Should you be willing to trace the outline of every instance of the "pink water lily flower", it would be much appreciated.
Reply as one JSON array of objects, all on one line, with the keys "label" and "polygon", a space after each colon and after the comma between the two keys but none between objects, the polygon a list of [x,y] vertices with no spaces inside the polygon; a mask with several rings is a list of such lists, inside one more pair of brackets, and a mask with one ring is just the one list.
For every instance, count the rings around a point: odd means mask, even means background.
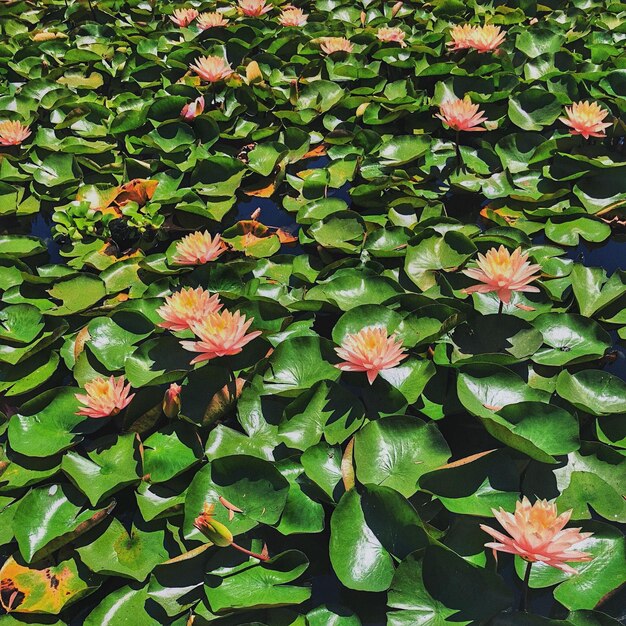
[{"label": "pink water lily flower", "polygon": [[197,24],[200,29],[205,30],[216,27],[224,27],[228,25],[229,21],[223,17],[221,13],[216,11],[214,12],[205,12],[200,14],[197,19]]},{"label": "pink water lily flower", "polygon": [[279,23],[284,27],[301,27],[306,25],[309,17],[300,8],[292,7],[286,7],[279,18]]},{"label": "pink water lily flower", "polygon": [[377,33],[377,37],[380,41],[387,42],[395,42],[399,43],[401,47],[406,47],[407,44],[404,42],[406,35],[399,27],[380,27]]},{"label": "pink water lily flower", "polygon": [[130,394],[131,384],[125,385],[125,380],[123,375],[116,379],[113,375],[108,378],[98,377],[84,384],[85,394],[75,394],[76,398],[84,405],[76,414],[86,416],[93,418],[102,418],[116,415],[130,403],[135,394]]},{"label": "pink water lily flower", "polygon": [[215,83],[224,80],[233,74],[233,70],[229,64],[224,58],[217,56],[207,56],[196,59],[195,64],[190,64],[190,69],[196,73],[200,78],[210,83]]},{"label": "pink water lily flower", "polygon": [[199,97],[187,104],[183,107],[180,114],[182,118],[187,121],[191,121],[194,119],[204,111],[205,101],[203,96],[199,96]]},{"label": "pink water lily flower", "polygon": [[498,249],[492,248],[483,255],[479,253],[477,262],[478,268],[463,269],[464,274],[482,283],[463,290],[463,294],[495,292],[498,298],[505,304],[509,303],[513,292],[539,292],[539,288],[529,285],[540,276],[536,272],[542,267],[528,262],[528,254],[523,254],[521,248],[517,248],[512,254],[502,244]]},{"label": "pink water lily flower", "polygon": [[368,381],[372,384],[380,372],[398,366],[408,355],[402,346],[402,341],[394,335],[388,336],[387,329],[381,326],[371,326],[361,329],[358,333],[347,335],[344,339],[340,348],[334,348],[338,356],[345,360],[335,366],[344,371],[366,372]]},{"label": "pink water lily flower", "polygon": [[190,362],[193,364],[219,357],[237,354],[241,352],[244,346],[257,337],[261,335],[260,331],[247,332],[254,319],[248,319],[238,311],[232,313],[226,310],[206,316],[203,320],[190,323],[191,329],[200,341],[181,341],[181,346],[187,350],[200,354]]},{"label": "pink water lily flower", "polygon": [[219,299],[219,294],[212,294],[201,287],[195,289],[188,287],[180,290],[165,298],[165,304],[155,311],[163,320],[158,326],[174,332],[179,332],[189,329],[191,323],[201,320],[211,314],[219,311],[223,306]]},{"label": "pink water lily flower", "polygon": [[489,52],[495,52],[504,41],[507,33],[502,32],[500,27],[488,24],[481,26],[465,24],[452,27],[450,34],[453,39],[446,44],[452,47],[453,51],[465,49],[472,49],[476,50],[480,53]]},{"label": "pink water lily flower", "polygon": [[272,4],[266,4],[264,0],[239,0],[238,4],[240,12],[245,16],[250,17],[258,17],[272,10]]},{"label": "pink water lily flower", "polygon": [[450,33],[452,40],[446,44],[451,47],[453,51],[471,48],[471,37],[475,26],[468,24],[463,25],[457,25],[452,28]]},{"label": "pink water lily flower", "polygon": [[541,562],[570,574],[578,572],[566,562],[588,562],[594,558],[591,554],[574,549],[577,544],[593,535],[589,532],[580,532],[580,528],[563,529],[569,521],[572,513],[571,509],[558,516],[556,503],[538,499],[532,506],[525,496],[521,502],[517,502],[514,515],[505,511],[492,509],[493,514],[510,537],[482,523],[479,527],[497,541],[484,544],[495,551],[516,554],[529,563]]},{"label": "pink water lily flower", "polygon": [[481,26],[475,26],[470,37],[470,47],[476,50],[480,53],[491,52],[495,52],[504,41],[506,36],[505,32],[502,32],[500,27],[489,24]]},{"label": "pink water lily flower", "polygon": [[221,239],[218,233],[213,238],[208,231],[203,232],[197,231],[186,236],[176,244],[176,251],[172,258],[173,263],[180,265],[200,265],[217,259],[221,254],[227,250],[227,246]]},{"label": "pink water lily flower", "polygon": [[173,15],[169,17],[173,23],[180,27],[187,27],[198,15],[198,11],[195,9],[185,8],[187,9],[178,9],[174,10]]},{"label": "pink water lily flower", "polygon": [[472,103],[468,95],[463,99],[453,99],[443,102],[440,107],[440,111],[436,116],[448,125],[452,129],[457,131],[476,132],[488,130],[479,124],[488,121],[483,112],[479,110],[479,105]]},{"label": "pink water lily flower", "polygon": [[322,51],[329,55],[338,52],[344,52],[351,53],[353,50],[353,44],[347,39],[343,37],[324,37],[320,39],[320,44]]},{"label": "pink water lily flower", "polygon": [[17,121],[4,120],[6,121],[0,121],[0,145],[7,146],[18,145],[31,135],[30,128]]},{"label": "pink water lily flower", "polygon": [[570,127],[570,133],[574,135],[582,135],[586,140],[590,137],[606,137],[605,129],[611,126],[612,123],[602,122],[610,112],[601,108],[599,104],[595,102],[581,101],[582,102],[573,103],[571,107],[565,107],[566,117],[559,118],[563,123]]}]

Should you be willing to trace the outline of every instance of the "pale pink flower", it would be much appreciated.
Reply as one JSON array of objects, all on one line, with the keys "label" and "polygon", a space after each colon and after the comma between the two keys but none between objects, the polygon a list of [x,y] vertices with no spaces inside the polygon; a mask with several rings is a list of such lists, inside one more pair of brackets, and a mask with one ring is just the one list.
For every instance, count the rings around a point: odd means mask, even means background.
[{"label": "pale pink flower", "polygon": [[191,121],[194,119],[204,111],[205,101],[203,96],[199,96],[199,97],[185,105],[182,109],[180,113],[181,117],[187,121]]},{"label": "pale pink flower", "polygon": [[487,25],[474,27],[470,39],[470,47],[476,50],[480,53],[496,51],[505,39],[506,35],[499,26],[488,24]]},{"label": "pale pink flower", "polygon": [[191,9],[187,8],[185,9],[178,9],[174,10],[173,15],[169,17],[173,23],[180,27],[185,27],[189,25],[198,15],[198,11],[195,9]]},{"label": "pale pink flower", "polygon": [[165,298],[165,304],[155,311],[164,321],[158,324],[161,327],[175,332],[179,332],[189,329],[191,322],[201,320],[211,314],[220,310],[223,306],[219,300],[219,294],[212,294],[201,287],[194,289],[188,287],[180,290]]},{"label": "pale pink flower", "polygon": [[611,126],[612,123],[602,122],[610,112],[601,108],[597,102],[579,101],[581,102],[573,103],[571,107],[565,107],[566,117],[559,118],[563,123],[570,127],[570,133],[574,135],[582,135],[586,140],[590,137],[606,137],[605,129]]},{"label": "pale pink flower", "polygon": [[216,27],[224,27],[228,25],[229,21],[223,17],[221,13],[216,11],[217,12],[205,12],[200,14],[197,19],[197,24],[200,29],[205,30]]},{"label": "pale pink flower", "polygon": [[500,27],[488,24],[483,26],[465,24],[455,26],[451,30],[452,41],[448,42],[447,46],[451,46],[453,51],[470,48],[476,50],[480,53],[496,51],[505,39],[506,34],[502,32]]},{"label": "pale pink flower", "polygon": [[279,23],[284,27],[301,27],[307,25],[308,15],[303,12],[302,9],[294,7],[286,7],[279,18]]},{"label": "pale pink flower", "polygon": [[85,406],[75,414],[96,418],[102,418],[116,415],[130,403],[135,394],[129,394],[131,388],[131,384],[125,385],[125,380],[123,375],[116,379],[113,375],[108,378],[98,377],[84,384],[84,389],[87,394],[75,394],[76,398]]},{"label": "pale pink flower", "polygon": [[486,131],[486,128],[479,126],[482,123],[488,121],[483,112],[479,110],[479,105],[472,103],[469,95],[462,99],[453,99],[442,103],[440,107],[440,113],[435,115],[448,125],[452,130],[473,132]]},{"label": "pale pink flower", "polygon": [[525,496],[521,502],[517,502],[514,515],[505,511],[492,509],[493,513],[509,536],[481,523],[480,528],[494,538],[497,542],[489,542],[484,545],[497,551],[518,555],[527,562],[540,562],[568,573],[577,574],[576,570],[565,562],[587,562],[594,558],[591,554],[572,549],[575,545],[592,536],[591,532],[580,532],[580,528],[563,529],[569,521],[572,513],[571,509],[558,516],[556,503],[538,499],[532,506]]},{"label": "pale pink flower", "polygon": [[399,43],[401,47],[406,47],[407,44],[404,42],[405,38],[405,33],[401,28],[397,27],[380,27],[377,33],[377,37],[380,41],[387,42],[395,42]]},{"label": "pale pink flower", "polygon": [[271,4],[266,4],[264,0],[238,0],[239,11],[245,16],[250,17],[258,17],[270,11],[273,7]]},{"label": "pale pink flower", "polygon": [[203,232],[197,231],[182,238],[176,245],[176,251],[172,259],[173,263],[180,265],[200,265],[217,259],[222,253],[226,251],[227,247],[218,233],[213,238],[208,231]]},{"label": "pale pink flower", "polygon": [[539,292],[538,288],[528,284],[540,277],[536,272],[541,269],[540,265],[528,263],[528,254],[522,253],[521,248],[517,248],[512,254],[502,244],[499,249],[493,248],[487,251],[485,255],[478,254],[477,268],[463,270],[464,274],[482,283],[463,290],[464,293],[484,293],[495,292],[500,300],[505,304],[509,303],[513,292]]},{"label": "pale pink flower", "polygon": [[17,145],[21,144],[23,141],[31,135],[30,128],[17,121],[4,120],[6,121],[0,121],[0,145],[6,146]]},{"label": "pale pink flower", "polygon": [[463,25],[457,25],[452,28],[450,33],[452,38],[452,40],[446,44],[452,47],[453,51],[470,48],[471,46],[471,37],[475,27],[469,24],[465,24]]},{"label": "pale pink flower", "polygon": [[215,83],[225,79],[230,76],[233,72],[232,68],[224,58],[217,56],[207,56],[196,59],[195,64],[190,64],[190,69],[196,73],[202,79],[211,83]]},{"label": "pale pink flower", "polygon": [[260,335],[260,331],[247,332],[254,318],[247,319],[237,311],[233,314],[227,310],[209,315],[200,321],[191,323],[191,329],[200,341],[182,341],[181,346],[187,350],[201,354],[190,362],[193,364],[219,357],[240,353],[245,345]]},{"label": "pale pink flower", "polygon": [[320,39],[320,44],[322,51],[329,55],[338,52],[344,52],[351,53],[353,50],[353,44],[348,39],[341,37],[324,37]]},{"label": "pale pink flower", "polygon": [[408,356],[402,346],[402,342],[394,335],[388,336],[386,328],[379,326],[370,326],[362,329],[358,332],[345,337],[341,346],[335,349],[337,355],[345,361],[335,365],[343,371],[366,372],[369,383],[372,384],[380,372],[398,366],[400,362]]}]

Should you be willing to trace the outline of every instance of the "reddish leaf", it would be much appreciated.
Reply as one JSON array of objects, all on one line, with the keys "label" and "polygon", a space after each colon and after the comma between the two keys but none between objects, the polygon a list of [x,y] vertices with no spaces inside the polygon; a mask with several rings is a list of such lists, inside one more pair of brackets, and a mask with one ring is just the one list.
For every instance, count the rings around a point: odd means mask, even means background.
[{"label": "reddish leaf", "polygon": [[312,158],[316,158],[327,155],[327,150],[325,144],[320,144],[303,155],[302,160]]},{"label": "reddish leaf", "polygon": [[135,202],[140,206],[145,205],[153,196],[158,185],[158,181],[145,179],[134,179],[118,188],[118,192],[113,202],[116,205],[120,207],[129,202]]}]

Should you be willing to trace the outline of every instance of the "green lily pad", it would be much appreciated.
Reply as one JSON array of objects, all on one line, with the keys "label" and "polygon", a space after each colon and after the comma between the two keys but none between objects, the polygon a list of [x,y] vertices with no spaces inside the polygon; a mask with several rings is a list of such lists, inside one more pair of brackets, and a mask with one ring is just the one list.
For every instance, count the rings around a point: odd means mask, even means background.
[{"label": "green lily pad", "polygon": [[535,318],[531,324],[543,335],[543,341],[546,346],[538,350],[532,356],[532,360],[540,365],[561,366],[599,359],[612,344],[609,334],[596,322],[580,315],[559,313],[546,313]]},{"label": "green lily pad", "polygon": [[362,483],[370,483],[395,489],[408,498],[418,490],[417,482],[421,475],[446,463],[451,455],[446,443],[434,423],[426,423],[414,418],[404,417],[388,417],[383,419],[371,422],[359,431],[355,437],[354,455],[358,480]]},{"label": "green lily pad", "polygon": [[392,555],[402,559],[415,550],[426,546],[428,541],[419,516],[407,500],[397,492],[386,487],[367,485],[361,495],[354,488],[344,494],[331,518],[330,559],[336,574],[346,587],[363,591],[383,591],[389,588],[394,572]]},{"label": "green lily pad", "polygon": [[287,584],[296,580],[308,568],[309,562],[304,553],[294,550],[289,550],[274,557],[268,562],[255,564],[245,569],[221,577],[219,572],[215,573],[209,572],[205,586],[205,594],[211,609],[215,611],[296,604],[304,602],[310,597],[311,591],[308,587]]},{"label": "green lily pad", "polygon": [[556,390],[561,397],[570,402],[578,408],[594,415],[606,415],[626,412],[626,383],[617,377],[601,370],[585,370],[571,374],[567,371],[562,371],[557,379]]},{"label": "green lily pad", "polygon": [[63,387],[45,392],[20,408],[22,412],[13,416],[9,423],[8,435],[11,446],[16,452],[32,457],[48,457],[68,449],[81,440],[82,435],[93,430],[101,425],[97,421],[77,414],[80,404],[75,396],[79,389]]},{"label": "green lily pad", "polygon": [[113,518],[100,535],[95,538],[90,536],[89,543],[78,547],[77,551],[82,561],[93,571],[99,574],[120,576],[141,581],[145,580],[155,566],[168,559],[168,553],[164,546],[165,532],[157,526],[141,525],[135,525],[128,531],[118,519]]},{"label": "green lily pad", "polygon": [[138,437],[134,434],[126,434],[115,437],[108,437],[94,441],[91,450],[87,452],[86,457],[74,451],[67,452],[63,457],[61,468],[74,483],[88,498],[92,506],[96,506],[100,501],[127,486],[139,482],[141,474],[141,463]]},{"label": "green lily pad", "polygon": [[114,503],[102,509],[92,510],[85,508],[86,500],[75,488],[58,484],[52,484],[35,488],[22,498],[13,518],[13,529],[20,553],[26,562],[30,563],[40,560],[81,535],[104,520],[114,507]]}]

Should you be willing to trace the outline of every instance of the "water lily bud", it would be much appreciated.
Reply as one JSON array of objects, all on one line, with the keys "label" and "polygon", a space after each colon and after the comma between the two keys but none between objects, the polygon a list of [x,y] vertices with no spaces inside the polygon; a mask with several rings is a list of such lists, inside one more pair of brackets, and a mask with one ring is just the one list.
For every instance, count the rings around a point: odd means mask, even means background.
[{"label": "water lily bud", "polygon": [[366,17],[367,19],[366,13],[363,11],[361,11],[360,16],[360,21],[362,26],[364,26],[366,22]]},{"label": "water lily bud", "polygon": [[213,519],[214,505],[205,504],[202,513],[195,519],[194,524],[195,528],[208,538],[215,546],[224,547],[230,546],[233,542],[233,536],[227,527]]},{"label": "water lily bud", "polygon": [[371,103],[367,102],[365,102],[361,104],[357,107],[356,114],[357,117],[361,117],[364,113],[366,109],[369,105]]},{"label": "water lily bud", "polygon": [[263,77],[259,65],[256,61],[251,61],[246,67],[246,79],[248,83],[263,82]]},{"label": "water lily bud", "polygon": [[403,2],[401,1],[397,1],[392,8],[391,15],[392,18],[395,17],[402,7],[403,6]]},{"label": "water lily bud", "polygon": [[187,121],[191,121],[199,115],[203,113],[205,106],[205,101],[203,95],[184,105],[180,112],[180,116]]},{"label": "water lily bud", "polygon": [[165,415],[170,419],[174,419],[179,415],[181,408],[181,404],[180,395],[182,387],[176,383],[172,383],[165,393],[163,399],[162,408]]}]

